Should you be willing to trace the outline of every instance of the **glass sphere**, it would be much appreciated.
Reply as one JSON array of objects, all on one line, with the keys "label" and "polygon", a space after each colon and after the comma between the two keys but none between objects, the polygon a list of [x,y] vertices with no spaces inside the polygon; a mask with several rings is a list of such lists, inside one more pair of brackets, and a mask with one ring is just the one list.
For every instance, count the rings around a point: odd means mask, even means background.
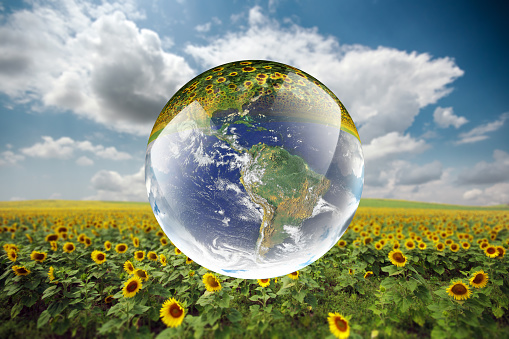
[{"label": "glass sphere", "polygon": [[187,83],[166,104],[156,121],[148,141],[145,166],[145,178],[149,201],[158,222],[172,243],[194,261],[210,270],[229,276],[250,279],[272,278],[296,271],[314,262],[334,246],[346,230],[359,204],[364,180],[364,163],[360,140],[355,126],[345,107],[329,89],[312,76],[294,67],[272,61],[251,60],[228,63],[204,72]]}]

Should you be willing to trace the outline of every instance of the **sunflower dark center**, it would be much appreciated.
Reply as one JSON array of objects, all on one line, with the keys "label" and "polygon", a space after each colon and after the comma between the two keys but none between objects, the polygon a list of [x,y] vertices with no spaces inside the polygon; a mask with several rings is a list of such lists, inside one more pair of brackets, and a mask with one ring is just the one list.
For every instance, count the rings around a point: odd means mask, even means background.
[{"label": "sunflower dark center", "polygon": [[270,280],[268,279],[261,279],[261,280],[262,283],[266,283]]},{"label": "sunflower dark center", "polygon": [[477,274],[473,281],[473,283],[477,284],[481,284],[479,283],[483,282],[484,278],[483,274]]},{"label": "sunflower dark center", "polygon": [[453,286],[452,291],[454,294],[459,295],[463,295],[467,293],[467,291],[466,287],[460,284],[457,284]]},{"label": "sunflower dark center", "polygon": [[58,238],[58,236],[56,235],[50,235],[48,238],[49,241],[56,241]]},{"label": "sunflower dark center", "polygon": [[487,249],[487,252],[490,254],[494,254],[496,251],[496,249],[492,247],[491,247]]},{"label": "sunflower dark center", "polygon": [[214,288],[219,286],[218,282],[216,280],[213,276],[209,276],[207,280],[209,285]]},{"label": "sunflower dark center", "polygon": [[18,268],[18,273],[23,274],[27,273],[27,270],[24,268]]},{"label": "sunflower dark center", "polygon": [[132,292],[136,290],[138,286],[138,283],[136,281],[132,281],[132,282],[128,284],[127,288],[126,288],[128,292]]},{"label": "sunflower dark center", "polygon": [[175,318],[179,318],[182,315],[183,311],[177,304],[172,304],[170,307],[169,312],[171,316]]},{"label": "sunflower dark center", "polygon": [[44,254],[39,253],[34,256],[36,260],[43,260],[44,258]]},{"label": "sunflower dark center", "polygon": [[137,274],[140,278],[146,278],[146,275],[144,271],[137,271],[136,275]]},{"label": "sunflower dark center", "polygon": [[396,262],[401,263],[405,262],[405,259],[401,253],[397,252],[398,253],[393,254],[393,258]]},{"label": "sunflower dark center", "polygon": [[98,260],[101,261],[105,259],[105,258],[104,254],[98,254],[97,257]]},{"label": "sunflower dark center", "polygon": [[345,332],[347,330],[347,326],[348,326],[346,321],[338,317],[335,321],[336,326],[341,332]]}]

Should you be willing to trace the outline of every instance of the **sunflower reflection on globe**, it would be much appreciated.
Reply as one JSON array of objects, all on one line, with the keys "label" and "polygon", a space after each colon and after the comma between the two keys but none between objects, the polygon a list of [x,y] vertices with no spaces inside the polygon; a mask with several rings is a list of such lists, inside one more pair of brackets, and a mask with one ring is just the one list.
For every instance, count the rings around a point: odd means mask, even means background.
[{"label": "sunflower reflection on globe", "polygon": [[191,80],[172,97],[162,110],[149,137],[145,165],[145,177],[149,200],[156,218],[169,239],[185,254],[203,267],[228,276],[250,279],[272,278],[296,271],[316,261],[335,245],[347,228],[359,204],[364,180],[364,162],[360,140],[355,126],[345,107],[327,87],[310,75],[296,68],[272,61],[250,60],[228,63],[208,70]]}]

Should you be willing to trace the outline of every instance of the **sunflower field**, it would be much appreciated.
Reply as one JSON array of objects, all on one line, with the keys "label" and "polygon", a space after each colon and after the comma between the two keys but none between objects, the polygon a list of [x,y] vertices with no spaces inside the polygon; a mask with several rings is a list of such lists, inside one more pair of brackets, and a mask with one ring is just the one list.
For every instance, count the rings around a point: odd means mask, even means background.
[{"label": "sunflower field", "polygon": [[360,207],[346,233],[328,253],[313,264],[291,274],[273,279],[247,280],[219,275],[200,266],[175,247],[160,228],[148,204],[135,203],[50,201],[0,202],[0,295],[0,337],[87,338],[399,338],[509,338],[509,267],[506,252],[509,247],[509,207],[473,210],[449,208]]}]

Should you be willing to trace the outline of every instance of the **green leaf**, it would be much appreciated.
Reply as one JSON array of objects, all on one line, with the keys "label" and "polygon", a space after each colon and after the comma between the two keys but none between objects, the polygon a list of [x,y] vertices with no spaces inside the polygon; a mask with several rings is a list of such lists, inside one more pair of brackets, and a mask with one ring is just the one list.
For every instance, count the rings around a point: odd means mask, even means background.
[{"label": "green leaf", "polygon": [[310,293],[305,296],[304,301],[305,302],[309,305],[314,308],[316,308],[317,304],[317,299],[315,295],[311,293]]},{"label": "green leaf", "polygon": [[226,294],[222,294],[224,295],[219,296],[219,298],[216,298],[217,305],[222,308],[227,308],[229,307],[230,299],[230,295]]},{"label": "green leaf", "polygon": [[142,306],[138,304],[136,304],[129,313],[135,315],[140,315],[145,313],[150,307],[148,306]]},{"label": "green leaf", "polygon": [[21,290],[23,286],[21,285],[10,285],[3,290],[7,292],[6,295],[8,296],[16,294],[17,292]]},{"label": "green leaf", "polygon": [[48,310],[44,310],[39,317],[37,323],[37,328],[40,328],[44,326],[50,320],[51,316]]},{"label": "green leaf", "polygon": [[53,318],[54,317],[62,312],[69,304],[69,300],[67,299],[60,299],[50,304],[47,310],[50,314]]},{"label": "green leaf", "polygon": [[441,275],[445,272],[445,268],[441,265],[436,265],[438,266],[432,266],[434,271]]},{"label": "green leaf", "polygon": [[103,334],[102,335],[113,332],[113,330],[118,330],[123,324],[124,323],[123,320],[122,320],[115,318],[113,319],[112,319],[103,324],[99,330],[99,334]]},{"label": "green leaf", "polygon": [[42,296],[41,299],[44,299],[52,296],[60,292],[61,289],[62,288],[57,285],[55,285],[48,288],[44,291]]},{"label": "green leaf", "polygon": [[261,297],[260,295],[256,294],[252,296],[248,299],[255,302],[259,300]]},{"label": "green leaf", "polygon": [[495,308],[492,310],[494,315],[496,316],[494,317],[501,318],[504,314],[504,312],[502,308],[500,307],[496,308]]},{"label": "green leaf", "polygon": [[414,292],[418,285],[418,282],[415,280],[411,279],[406,283],[406,285],[409,290],[409,291]]},{"label": "green leaf", "polygon": [[39,294],[35,293],[31,293],[27,295],[26,295],[22,298],[22,302],[24,306],[31,307],[36,303],[39,298]]},{"label": "green leaf", "polygon": [[238,310],[234,309],[230,309],[229,313],[227,316],[228,319],[233,323],[241,321],[243,317],[241,313]]},{"label": "green leaf", "polygon": [[74,319],[77,315],[79,312],[79,310],[77,309],[73,309],[68,315],[68,319]]},{"label": "green leaf", "polygon": [[305,290],[300,290],[297,294],[293,294],[292,297],[301,303],[303,302],[305,297],[306,297],[307,293]]},{"label": "green leaf", "polygon": [[19,302],[12,307],[11,312],[11,318],[15,318],[21,311],[23,308],[23,304],[20,302]]},{"label": "green leaf", "polygon": [[110,314],[115,314],[123,312],[123,309],[125,309],[125,304],[121,303],[117,303],[117,304],[110,308],[107,314],[107,316],[112,315]]}]

